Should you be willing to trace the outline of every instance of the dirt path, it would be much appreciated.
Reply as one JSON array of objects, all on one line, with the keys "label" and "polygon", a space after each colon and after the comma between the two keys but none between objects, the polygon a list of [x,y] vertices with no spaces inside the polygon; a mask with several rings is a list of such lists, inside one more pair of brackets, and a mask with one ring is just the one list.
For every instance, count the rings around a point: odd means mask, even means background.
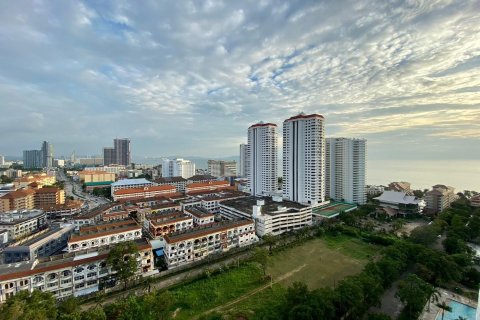
[{"label": "dirt path", "polygon": [[194,319],[198,319],[200,316],[205,315],[212,312],[219,311],[220,311],[229,307],[252,296],[261,291],[271,286],[272,285],[282,281],[290,277],[294,274],[298,272],[308,265],[307,264],[303,264],[303,265],[296,268],[297,269],[292,270],[289,272],[284,274],[276,279],[270,283],[265,285],[250,292],[238,298],[220,306],[209,310],[201,314],[194,318]]}]

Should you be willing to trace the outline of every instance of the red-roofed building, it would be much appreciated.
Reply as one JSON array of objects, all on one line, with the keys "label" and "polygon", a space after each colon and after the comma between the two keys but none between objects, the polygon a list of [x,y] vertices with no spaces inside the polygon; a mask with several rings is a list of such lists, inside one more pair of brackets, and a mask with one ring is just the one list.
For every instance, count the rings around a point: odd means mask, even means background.
[{"label": "red-roofed building", "polygon": [[164,195],[168,195],[176,193],[176,187],[171,185],[163,185],[159,186],[149,186],[138,188],[123,189],[117,190],[113,192],[113,197],[114,201],[122,199],[130,199],[137,198],[135,199],[147,198]]},{"label": "red-roofed building", "polygon": [[208,181],[210,182],[200,183],[191,183],[186,185],[186,193],[188,194],[207,191],[216,191],[223,190],[231,188],[230,183],[227,181]]}]

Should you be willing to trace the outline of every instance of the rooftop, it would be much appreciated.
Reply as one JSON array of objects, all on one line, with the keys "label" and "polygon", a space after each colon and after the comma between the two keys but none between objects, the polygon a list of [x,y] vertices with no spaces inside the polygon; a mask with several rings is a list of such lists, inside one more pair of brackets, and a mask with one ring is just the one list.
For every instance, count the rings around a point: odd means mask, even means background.
[{"label": "rooftop", "polygon": [[195,181],[212,180],[217,180],[217,178],[210,175],[194,175],[187,180],[190,181]]},{"label": "rooftop", "polygon": [[415,196],[411,196],[404,192],[392,191],[384,191],[381,196],[374,198],[374,199],[379,201],[381,202],[385,202],[403,204],[419,204],[422,200],[417,199]]},{"label": "rooftop", "polygon": [[190,217],[181,211],[176,210],[166,213],[165,212],[153,214],[148,218],[154,225],[174,222],[179,221],[181,221],[191,219]]},{"label": "rooftop", "polygon": [[178,177],[164,177],[156,179],[154,182],[159,183],[170,183],[185,182],[188,180],[180,176],[176,176]]},{"label": "rooftop", "polygon": [[272,126],[277,127],[277,125],[273,123],[268,123],[261,122],[254,124],[249,127],[252,128],[257,127]]},{"label": "rooftop", "polygon": [[26,211],[17,211],[5,212],[1,214],[0,215],[0,224],[5,225],[11,225],[32,219],[34,219],[46,214],[41,210],[30,210]]},{"label": "rooftop", "polygon": [[208,217],[213,216],[213,213],[210,212],[202,208],[196,207],[191,207],[187,209],[185,209],[185,212],[191,213],[193,215],[198,218]]},{"label": "rooftop", "polygon": [[176,187],[175,186],[167,185],[163,185],[159,186],[149,186],[138,188],[133,188],[116,190],[113,195],[123,195],[130,194],[147,192],[164,191],[176,191]]},{"label": "rooftop", "polygon": [[173,243],[203,236],[213,233],[224,231],[237,227],[240,227],[246,225],[253,224],[252,220],[243,219],[239,220],[230,220],[217,223],[208,224],[199,226],[194,228],[185,230],[180,232],[171,233],[164,236],[167,243]]},{"label": "rooftop", "polygon": [[212,180],[213,181],[204,182],[190,183],[185,186],[188,188],[197,188],[210,186],[215,187],[222,186],[226,186],[224,185],[230,186],[230,184],[228,181],[224,180],[220,181]]},{"label": "rooftop", "polygon": [[152,184],[152,182],[144,178],[141,178],[137,179],[123,179],[116,182],[112,183],[112,187],[117,187],[131,185]]},{"label": "rooftop", "polygon": [[315,118],[324,119],[324,117],[322,115],[318,114],[313,114],[307,115],[303,113],[300,113],[299,115],[291,117],[285,120],[284,122],[298,120],[308,119]]},{"label": "rooftop", "polygon": [[76,227],[72,224],[55,224],[46,232],[42,233],[27,240],[18,242],[4,249],[7,250],[10,248],[24,246],[30,246],[40,242],[45,239],[49,237],[58,233],[59,235],[70,231],[74,229]]},{"label": "rooftop", "polygon": [[88,239],[117,233],[142,228],[132,219],[105,223],[90,226],[81,227],[74,235],[73,233],[68,242],[73,242]]},{"label": "rooftop", "polygon": [[283,200],[280,202],[273,201],[271,197],[254,197],[250,196],[248,197],[238,198],[230,200],[223,201],[222,205],[230,207],[246,213],[251,215],[253,206],[257,205],[257,200],[263,200],[264,204],[262,207],[262,214],[272,215],[301,210],[301,209],[308,208],[309,206],[286,200]]}]

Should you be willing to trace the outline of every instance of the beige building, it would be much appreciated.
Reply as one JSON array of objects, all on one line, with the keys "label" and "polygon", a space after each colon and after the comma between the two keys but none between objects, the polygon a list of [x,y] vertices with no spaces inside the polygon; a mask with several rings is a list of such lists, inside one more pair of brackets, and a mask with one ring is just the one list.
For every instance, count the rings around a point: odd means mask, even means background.
[{"label": "beige building", "polygon": [[20,189],[22,190],[17,190],[9,193],[5,195],[0,198],[0,211],[24,210],[34,209],[35,205],[35,190],[27,189]]},{"label": "beige building", "polygon": [[54,187],[45,187],[35,190],[35,208],[40,208],[44,206],[51,205],[65,204],[65,194],[64,190]]},{"label": "beige building", "polygon": [[409,182],[405,182],[404,181],[400,182],[391,182],[388,186],[388,190],[393,191],[399,192],[403,192],[410,196],[414,194],[413,193],[411,189],[411,185]]},{"label": "beige building", "polygon": [[219,191],[223,190],[232,189],[229,182],[227,181],[207,181],[209,182],[199,183],[190,183],[186,185],[186,187],[185,192],[188,194],[201,192],[210,191]]},{"label": "beige building", "polygon": [[451,203],[455,201],[458,198],[453,187],[444,185],[434,185],[432,189],[425,194],[425,200],[427,204],[426,210],[431,213],[437,213],[442,211],[449,207],[450,207]]},{"label": "beige building", "polygon": [[15,188],[18,189],[23,188],[27,188],[31,183],[35,182],[40,185],[52,185],[56,183],[56,179],[55,175],[48,175],[45,173],[39,173],[41,174],[37,174],[24,176],[20,178],[15,179],[14,184]]},{"label": "beige building", "polygon": [[176,194],[176,187],[171,185],[163,185],[161,186],[148,186],[139,188],[123,189],[117,190],[113,192],[113,197],[114,201],[122,199],[148,198],[165,195]]},{"label": "beige building", "polygon": [[85,182],[83,183],[100,182],[114,182],[115,180],[115,173],[103,171],[83,170],[78,173],[80,181]]},{"label": "beige building", "polygon": [[211,160],[208,160],[208,171],[212,176],[217,177],[233,177],[237,176],[237,166],[236,161]]}]

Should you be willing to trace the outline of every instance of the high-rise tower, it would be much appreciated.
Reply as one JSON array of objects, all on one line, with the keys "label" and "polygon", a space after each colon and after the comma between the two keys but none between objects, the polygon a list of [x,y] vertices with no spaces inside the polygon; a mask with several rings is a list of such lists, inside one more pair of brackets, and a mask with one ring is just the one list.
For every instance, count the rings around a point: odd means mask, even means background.
[{"label": "high-rise tower", "polygon": [[288,200],[305,204],[317,205],[324,202],[325,198],[325,128],[324,117],[318,114],[305,115],[303,113],[285,120],[283,124],[283,197]]},{"label": "high-rise tower", "polygon": [[277,138],[277,125],[272,123],[266,123],[260,122],[249,127],[248,132],[248,146],[247,150],[248,164],[248,186],[252,195],[256,196],[269,195],[278,189],[277,160],[278,153]]}]

